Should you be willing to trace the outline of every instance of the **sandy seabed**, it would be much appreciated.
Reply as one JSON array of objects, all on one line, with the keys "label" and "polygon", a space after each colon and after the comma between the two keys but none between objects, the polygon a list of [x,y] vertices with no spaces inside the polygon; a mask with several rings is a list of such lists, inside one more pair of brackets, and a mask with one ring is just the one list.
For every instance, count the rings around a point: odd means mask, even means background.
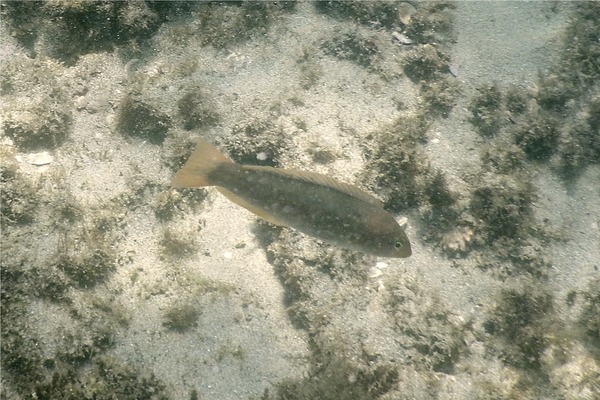
[{"label": "sandy seabed", "polygon": [[[577,10],[570,2],[461,1],[437,8],[426,2],[387,3],[393,10],[406,7],[395,22],[377,18],[377,3],[363,3],[365,10],[298,2],[291,8],[273,6],[257,26],[239,22],[257,15],[232,3],[164,11],[140,3],[116,15],[148,19],[159,27],[108,46],[66,56],[56,49],[61,40],[60,1],[34,15],[53,15],[43,25],[29,26],[5,5],[2,26],[2,162],[3,166],[2,277],[2,398],[339,399],[591,399],[600,397],[600,292],[600,167],[592,161],[574,178],[564,179],[550,159],[526,160],[517,173],[533,186],[527,221],[552,232],[535,238],[516,262],[477,236],[478,220],[437,238],[425,224],[436,219],[427,202],[392,207],[405,220],[414,255],[406,259],[374,259],[333,248],[290,230],[267,226],[211,189],[177,191],[169,188],[170,179],[199,136],[216,143],[240,162],[250,155],[278,166],[316,171],[362,187],[390,204],[372,176],[385,173],[372,168],[379,133],[417,118],[428,118],[414,149],[426,165],[420,171],[441,171],[456,204],[467,203],[488,174],[482,156],[498,138],[482,136],[471,122],[473,98],[490,85],[521,88],[535,102],[541,72],[561,63],[566,31]],[[406,64],[419,50],[424,58],[437,49],[433,76],[406,73]],[[423,88],[436,82],[448,86],[451,106],[438,113]],[[441,28],[411,38],[411,24],[428,22]],[[29,47],[23,45],[23,29],[32,32]],[[59,125],[57,129],[36,120],[36,115]],[[597,81],[588,98],[599,97]],[[98,15],[83,7],[80,15]],[[34,140],[32,132],[50,132]],[[528,270],[526,256],[537,265]]]}]

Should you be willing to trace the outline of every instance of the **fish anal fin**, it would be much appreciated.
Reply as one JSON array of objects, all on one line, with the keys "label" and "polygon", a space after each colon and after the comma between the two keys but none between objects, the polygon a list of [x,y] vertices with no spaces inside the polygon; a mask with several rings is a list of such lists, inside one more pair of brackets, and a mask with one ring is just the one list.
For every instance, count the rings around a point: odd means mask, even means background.
[{"label": "fish anal fin", "polygon": [[281,226],[288,226],[287,224],[277,219],[273,216],[262,209],[258,208],[237,195],[229,190],[225,189],[221,187],[217,187],[217,190],[231,201],[240,206],[247,209],[261,218],[274,225]]}]

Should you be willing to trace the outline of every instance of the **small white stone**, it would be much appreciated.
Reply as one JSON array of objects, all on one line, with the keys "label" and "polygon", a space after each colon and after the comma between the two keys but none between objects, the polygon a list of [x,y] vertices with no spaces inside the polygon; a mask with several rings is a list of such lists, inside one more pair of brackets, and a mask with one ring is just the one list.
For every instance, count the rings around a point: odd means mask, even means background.
[{"label": "small white stone", "polygon": [[223,257],[226,259],[232,259],[233,257],[233,253],[228,251],[223,253]]},{"label": "small white stone", "polygon": [[388,264],[384,262],[380,261],[378,261],[375,266],[376,268],[383,269],[388,267]]},{"label": "small white stone", "polygon": [[76,98],[75,102],[76,108],[80,110],[81,109],[85,108],[88,104],[88,100],[86,96],[80,96]]},{"label": "small white stone", "polygon": [[460,64],[456,63],[449,65],[449,71],[452,76],[457,77],[459,77],[458,76],[460,72]]},{"label": "small white stone", "polygon": [[114,126],[116,123],[117,117],[113,114],[108,114],[105,119],[107,125],[112,126]]},{"label": "small white stone", "polygon": [[30,164],[34,165],[39,166],[47,165],[53,162],[53,157],[47,152],[39,152],[41,153],[37,153],[31,154],[28,156]]},{"label": "small white stone", "polygon": [[392,35],[393,39],[399,44],[405,45],[409,45],[413,43],[413,41],[403,34],[398,32],[393,32]]},{"label": "small white stone", "polygon": [[408,221],[407,217],[401,217],[397,219],[397,223],[403,228],[404,228],[408,225]]}]

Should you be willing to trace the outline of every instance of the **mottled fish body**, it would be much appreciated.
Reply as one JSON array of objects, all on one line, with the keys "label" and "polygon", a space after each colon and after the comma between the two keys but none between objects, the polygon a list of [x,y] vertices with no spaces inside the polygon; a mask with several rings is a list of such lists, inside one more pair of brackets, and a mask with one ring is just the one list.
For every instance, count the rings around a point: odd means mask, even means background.
[{"label": "mottled fish body", "polygon": [[216,186],[219,191],[232,201],[274,224],[291,227],[299,231],[340,247],[378,256],[387,257],[407,257],[411,255],[411,248],[407,236],[391,214],[384,210],[382,203],[377,199],[364,191],[321,174],[303,171],[256,166],[242,165],[234,163],[207,142],[201,141],[187,162],[177,173],[172,182],[174,188],[188,188],[210,186]]}]

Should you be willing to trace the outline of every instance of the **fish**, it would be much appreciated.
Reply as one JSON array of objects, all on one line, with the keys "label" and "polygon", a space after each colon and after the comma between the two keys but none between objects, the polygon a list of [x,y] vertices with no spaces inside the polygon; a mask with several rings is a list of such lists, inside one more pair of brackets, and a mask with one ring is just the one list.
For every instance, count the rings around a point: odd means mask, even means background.
[{"label": "fish", "polygon": [[231,201],[275,225],[289,227],[327,243],[350,250],[381,257],[405,258],[411,255],[411,246],[407,235],[391,213],[385,210],[381,201],[365,191],[322,174],[301,170],[239,164],[234,162],[206,140],[201,139],[187,161],[174,176],[171,183],[172,188],[191,188],[214,187]]}]

